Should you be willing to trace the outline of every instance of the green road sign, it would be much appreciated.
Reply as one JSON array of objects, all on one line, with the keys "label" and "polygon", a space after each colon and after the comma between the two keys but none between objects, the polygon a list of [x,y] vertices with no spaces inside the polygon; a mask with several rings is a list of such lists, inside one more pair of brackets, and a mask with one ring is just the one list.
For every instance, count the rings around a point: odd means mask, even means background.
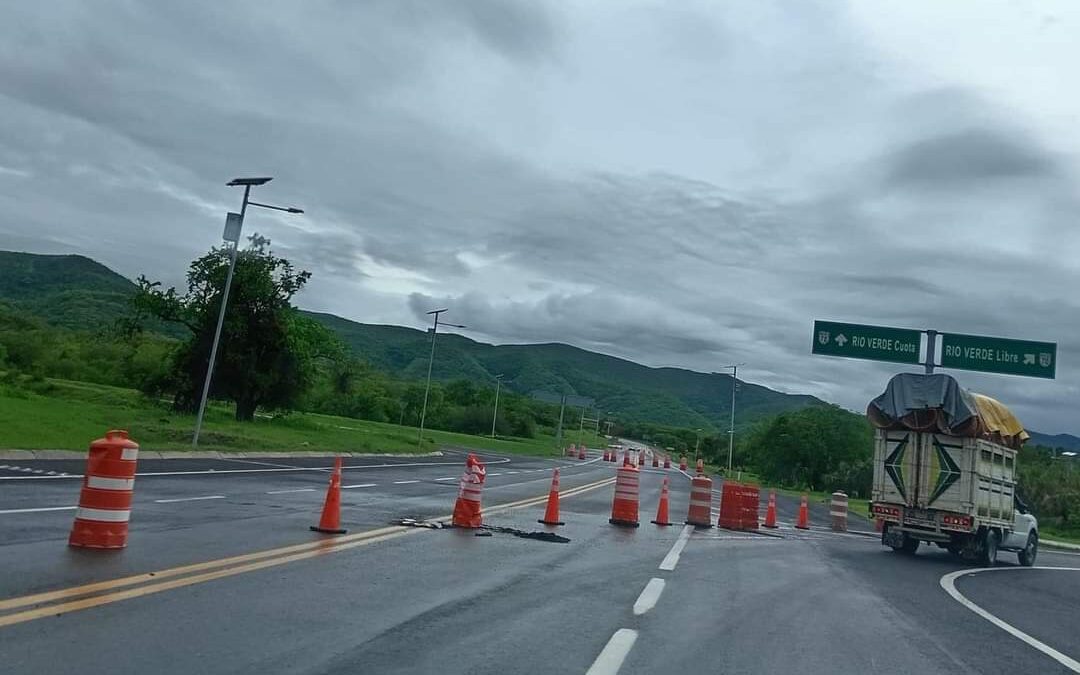
[{"label": "green road sign", "polygon": [[941,363],[943,367],[1054,379],[1056,374],[1056,343],[1017,340],[991,337],[944,333],[940,335],[942,343]]},{"label": "green road sign", "polygon": [[917,330],[822,321],[815,321],[812,345],[812,353],[825,355],[912,364],[920,364],[921,331]]}]

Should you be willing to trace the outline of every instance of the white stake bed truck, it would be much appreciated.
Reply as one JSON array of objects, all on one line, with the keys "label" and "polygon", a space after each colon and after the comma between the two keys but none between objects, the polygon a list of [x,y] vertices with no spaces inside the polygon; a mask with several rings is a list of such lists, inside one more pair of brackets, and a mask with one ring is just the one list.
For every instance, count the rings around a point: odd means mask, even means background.
[{"label": "white stake bed truck", "polygon": [[913,554],[921,542],[932,543],[962,557],[990,567],[995,564],[1000,550],[1016,551],[1021,565],[1033,566],[1038,550],[1038,523],[1018,498],[1016,472],[1018,450],[1028,435],[1010,411],[993,399],[962,390],[949,375],[899,374],[892,379],[885,393],[871,403],[866,414],[875,428],[874,466],[871,512],[882,527],[882,543],[901,553]]}]

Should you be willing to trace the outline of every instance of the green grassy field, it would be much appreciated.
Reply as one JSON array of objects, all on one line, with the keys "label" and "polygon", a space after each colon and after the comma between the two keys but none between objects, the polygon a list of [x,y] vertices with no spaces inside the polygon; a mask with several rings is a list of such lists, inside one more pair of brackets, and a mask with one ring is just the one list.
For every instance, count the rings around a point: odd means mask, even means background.
[{"label": "green grassy field", "polygon": [[[165,404],[148,400],[134,390],[61,380],[51,380],[34,386],[35,391],[0,385],[0,449],[85,449],[90,441],[103,435],[107,429],[124,428],[146,450],[189,450],[195,416],[173,414]],[[294,413],[281,416],[259,417],[252,423],[235,422],[230,406],[210,405],[206,415],[198,449],[228,452],[297,451],[396,453],[429,452],[445,445],[542,456],[559,454],[550,435],[527,439],[478,436],[426,429],[423,442],[418,448],[416,428],[317,414]],[[589,433],[579,436],[577,430],[565,433],[565,443],[585,441],[587,445],[600,448],[600,439]]]}]

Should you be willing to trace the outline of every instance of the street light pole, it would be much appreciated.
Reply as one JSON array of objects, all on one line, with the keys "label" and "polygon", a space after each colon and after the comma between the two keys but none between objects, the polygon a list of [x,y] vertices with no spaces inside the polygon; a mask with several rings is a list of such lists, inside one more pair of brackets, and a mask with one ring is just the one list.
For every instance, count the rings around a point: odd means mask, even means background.
[{"label": "street light pole", "polygon": [[501,386],[502,373],[495,376],[497,381],[497,387],[495,395],[494,408],[492,424],[491,437],[495,439],[496,423],[498,409],[499,393]]},{"label": "street light pole", "polygon": [[244,192],[241,210],[235,221],[230,217],[238,214],[228,214],[224,238],[233,242],[230,251],[230,261],[220,307],[198,411],[192,442],[192,450],[197,449],[209,393],[229,295],[237,261],[239,240],[247,205],[251,205],[298,214],[304,211],[293,207],[280,207],[249,201],[251,187],[269,182],[272,177],[260,177],[258,178],[238,178],[230,181],[226,186],[244,186]]},{"label": "street light pole", "polygon": [[[449,311],[445,308],[426,312],[430,315],[434,315],[434,320],[429,360],[429,365],[424,396],[418,436],[418,451],[422,445],[422,436],[424,429],[426,417],[426,409],[429,395],[435,346],[435,340],[439,323],[440,314]],[[444,325],[452,326],[458,328],[465,328],[466,326],[457,324],[445,323]]]},{"label": "street light pole", "polygon": [[427,315],[434,315],[429,361],[429,367],[427,373],[427,377],[419,428],[418,439],[418,451],[421,447],[422,443],[422,436],[424,428],[428,398],[429,394],[432,370],[435,347],[435,339],[437,332],[440,314],[448,310],[446,308],[427,312]]},{"label": "street light pole", "polygon": [[729,453],[727,467],[728,473],[732,470],[734,432],[735,422],[736,399],[737,383],[737,370],[740,365],[746,365],[743,363],[738,364],[733,364],[725,367],[732,369],[731,407],[729,434]]}]

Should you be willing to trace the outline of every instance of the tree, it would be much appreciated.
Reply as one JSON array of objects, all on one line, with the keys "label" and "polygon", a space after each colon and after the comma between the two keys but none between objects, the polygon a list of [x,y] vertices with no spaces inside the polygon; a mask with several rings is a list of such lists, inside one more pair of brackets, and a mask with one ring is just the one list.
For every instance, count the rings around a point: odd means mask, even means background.
[{"label": "tree", "polygon": [[[322,325],[299,315],[289,302],[311,277],[309,272],[295,269],[289,261],[272,253],[269,240],[256,235],[249,237],[250,247],[239,251],[210,392],[213,397],[227,398],[236,404],[236,420],[251,421],[257,408],[290,410],[312,381],[316,360],[339,358],[345,352],[339,341]],[[174,352],[171,376],[175,410],[194,411],[201,395],[230,258],[229,248],[216,248],[192,262],[187,275],[187,294],[179,295],[174,287],[163,291],[160,284],[140,276],[133,304],[136,316],[151,316],[186,327],[191,336]]]}]

